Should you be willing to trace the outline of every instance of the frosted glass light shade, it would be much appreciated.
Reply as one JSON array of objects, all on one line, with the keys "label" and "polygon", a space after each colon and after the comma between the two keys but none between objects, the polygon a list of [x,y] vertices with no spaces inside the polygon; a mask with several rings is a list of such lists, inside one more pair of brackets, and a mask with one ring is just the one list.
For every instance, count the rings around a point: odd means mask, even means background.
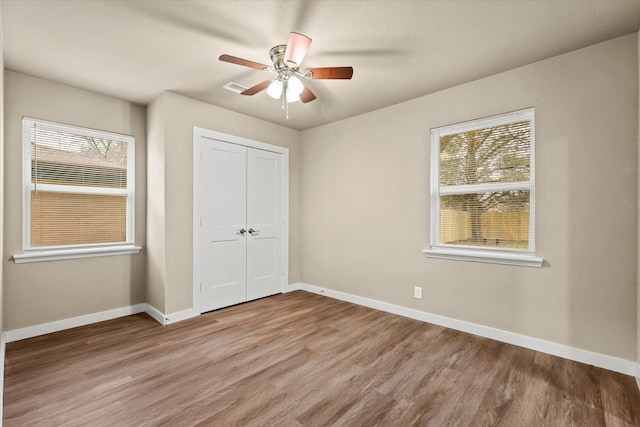
[{"label": "frosted glass light shade", "polygon": [[292,103],[290,102],[295,102],[300,100],[300,95],[294,92],[289,88],[288,87],[286,98],[287,98],[287,102]]},{"label": "frosted glass light shade", "polygon": [[286,94],[287,102],[295,102],[300,100],[300,95],[303,91],[304,87],[302,83],[299,78],[295,76],[291,76],[287,81],[286,90]]},{"label": "frosted glass light shade", "polygon": [[302,83],[299,78],[295,76],[291,76],[288,80],[287,87],[289,92],[299,95],[301,94],[304,88],[303,84]]},{"label": "frosted glass light shade", "polygon": [[271,97],[275,99],[279,99],[281,97],[283,86],[281,81],[279,80],[272,80],[267,89],[267,94]]}]

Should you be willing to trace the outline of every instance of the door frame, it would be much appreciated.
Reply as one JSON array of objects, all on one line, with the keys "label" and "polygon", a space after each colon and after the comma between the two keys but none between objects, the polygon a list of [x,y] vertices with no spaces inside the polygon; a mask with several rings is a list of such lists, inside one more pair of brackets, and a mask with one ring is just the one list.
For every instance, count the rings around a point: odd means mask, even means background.
[{"label": "door frame", "polygon": [[193,312],[201,314],[199,301],[201,287],[200,272],[199,230],[201,218],[201,209],[199,197],[200,185],[198,178],[201,171],[201,154],[203,146],[207,139],[214,140],[277,153],[282,155],[282,255],[282,275],[281,284],[283,293],[289,282],[289,270],[288,266],[289,254],[289,148],[270,144],[198,127],[193,127],[193,200],[192,269],[192,296]]}]

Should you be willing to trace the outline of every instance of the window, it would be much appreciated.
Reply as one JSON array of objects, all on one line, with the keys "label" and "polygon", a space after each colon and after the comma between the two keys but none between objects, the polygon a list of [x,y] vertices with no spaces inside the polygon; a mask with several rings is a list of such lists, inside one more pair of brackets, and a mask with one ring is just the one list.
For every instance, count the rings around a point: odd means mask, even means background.
[{"label": "window", "polygon": [[25,118],[23,124],[23,217],[24,253],[13,257],[16,263],[23,262],[139,252],[140,248],[134,246],[134,137]]},{"label": "window", "polygon": [[430,247],[424,251],[427,256],[434,257],[533,266],[541,267],[542,259],[535,257],[534,165],[534,112],[533,108],[431,130],[431,238]]}]

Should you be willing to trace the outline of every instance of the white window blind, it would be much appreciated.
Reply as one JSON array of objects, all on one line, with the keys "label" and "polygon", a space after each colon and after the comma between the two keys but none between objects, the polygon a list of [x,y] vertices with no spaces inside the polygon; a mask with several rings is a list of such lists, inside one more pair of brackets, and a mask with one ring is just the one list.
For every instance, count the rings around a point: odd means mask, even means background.
[{"label": "white window blind", "polygon": [[431,249],[455,250],[457,254],[467,252],[470,256],[506,252],[533,255],[535,250],[534,181],[534,109],[527,109],[483,119],[467,122],[431,130],[431,200],[432,204]]},{"label": "white window blind", "polygon": [[134,137],[25,118],[23,122],[24,192],[24,250],[53,248],[88,247],[133,243],[134,169]]}]

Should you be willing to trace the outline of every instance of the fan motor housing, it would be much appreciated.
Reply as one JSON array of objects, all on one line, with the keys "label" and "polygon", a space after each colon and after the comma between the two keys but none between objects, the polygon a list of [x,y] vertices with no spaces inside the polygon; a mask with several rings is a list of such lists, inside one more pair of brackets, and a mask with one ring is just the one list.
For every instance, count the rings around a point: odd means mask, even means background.
[{"label": "fan motor housing", "polygon": [[287,45],[278,45],[273,47],[270,51],[270,56],[276,70],[281,70],[289,67],[284,63],[284,57]]}]

